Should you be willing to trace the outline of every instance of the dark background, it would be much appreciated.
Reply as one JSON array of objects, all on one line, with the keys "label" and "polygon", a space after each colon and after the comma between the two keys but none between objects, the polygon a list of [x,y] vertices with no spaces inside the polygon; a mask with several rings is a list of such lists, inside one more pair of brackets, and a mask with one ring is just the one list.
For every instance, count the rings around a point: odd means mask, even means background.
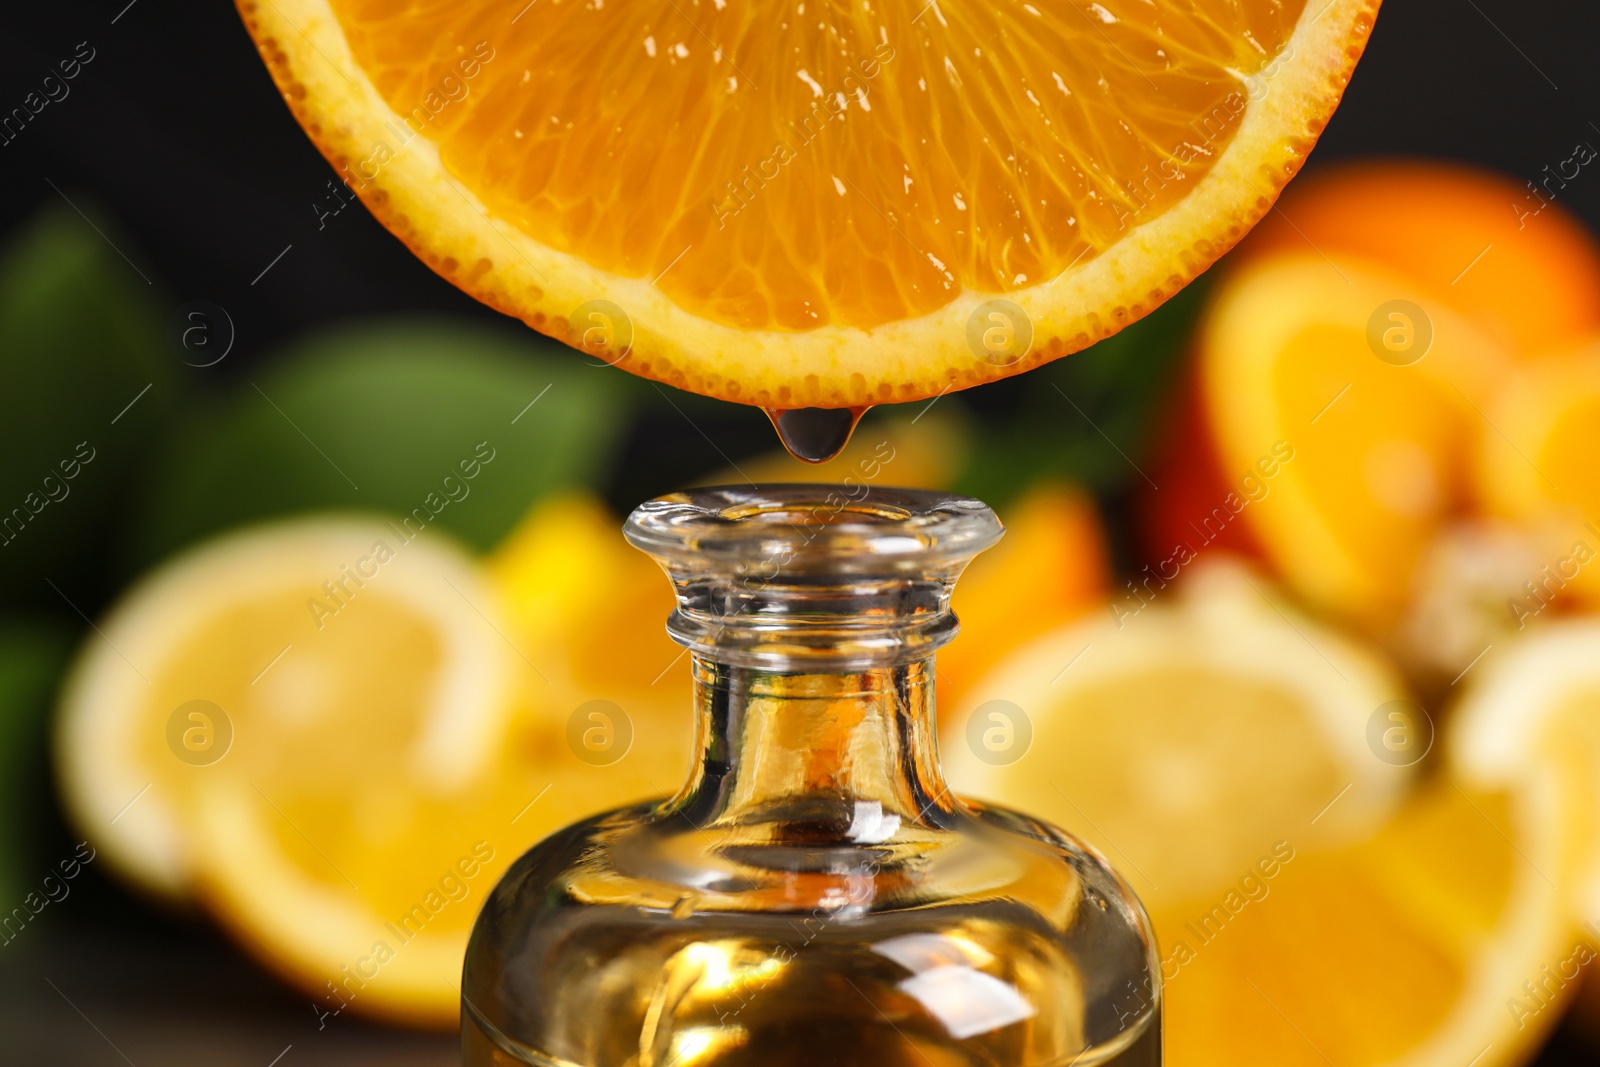
[{"label": "dark background", "polygon": [[[96,53],[62,101],[50,104],[12,143],[0,145],[0,241],[44,209],[71,208],[88,218],[127,262],[128,275],[173,309],[199,299],[227,308],[238,335],[229,359],[206,372],[214,389],[249,380],[286,341],[334,322],[400,313],[428,313],[491,324],[533,348],[549,344],[479,305],[431,273],[361,209],[341,213],[319,230],[315,205],[334,175],[285,109],[231,4],[153,0],[8,2],[0,14],[0,113],[8,112],[83,41]],[[31,955],[0,958],[0,1062],[119,1063],[126,1059],[106,1032],[181,1016],[189,1023],[156,1042],[171,1062],[266,1063],[286,1044],[317,1044],[329,1062],[448,1063],[449,1041],[376,1035],[346,1020],[339,1035],[317,1034],[304,1003],[264,978],[206,928],[135,905],[91,869],[73,906],[51,910]],[[1477,162],[1525,181],[1568,156],[1580,140],[1600,145],[1600,5],[1499,0],[1390,0],[1352,84],[1308,166],[1373,155],[1433,156]],[[759,411],[673,394],[674,403],[645,407],[634,423],[605,493],[619,509],[772,445],[771,432]],[[973,390],[961,399],[993,426],[1027,403],[1028,380],[1013,380]],[[1561,203],[1600,231],[1600,174],[1585,172],[1561,193]],[[1541,1067],[1596,1062],[1574,1035],[1558,1035]],[[1094,375],[1113,355],[1103,346],[1068,360],[1073,375]],[[1110,482],[1099,487],[1117,531],[1120,487]],[[1109,448],[1086,423],[1068,428],[1086,448]],[[1138,454],[1133,432],[1113,417],[1102,424]],[[6,396],[0,419],[14,418],[25,397]],[[92,597],[80,607],[90,614],[104,605]]]}]

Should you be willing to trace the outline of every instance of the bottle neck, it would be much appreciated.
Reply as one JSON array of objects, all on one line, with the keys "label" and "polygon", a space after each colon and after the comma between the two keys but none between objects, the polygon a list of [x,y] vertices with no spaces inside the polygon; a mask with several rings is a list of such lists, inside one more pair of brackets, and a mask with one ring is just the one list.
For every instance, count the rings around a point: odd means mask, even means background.
[{"label": "bottle neck", "polygon": [[669,806],[699,827],[788,824],[824,839],[870,844],[885,840],[902,828],[950,826],[955,808],[939,768],[934,727],[933,657],[845,672],[782,672],[693,656],[698,756],[689,779]]},{"label": "bottle neck", "polygon": [[662,496],[637,508],[624,527],[629,542],[656,558],[672,583],[676,600],[667,631],[692,653],[699,757],[687,783],[665,809],[699,828],[715,824],[749,838],[741,848],[811,841],[847,844],[885,841],[901,830],[954,826],[957,810],[938,769],[934,728],[933,654],[958,631],[949,603],[954,584],[969,560],[999,539],[1003,529],[991,510],[976,500],[916,489],[780,484],[706,488]]}]

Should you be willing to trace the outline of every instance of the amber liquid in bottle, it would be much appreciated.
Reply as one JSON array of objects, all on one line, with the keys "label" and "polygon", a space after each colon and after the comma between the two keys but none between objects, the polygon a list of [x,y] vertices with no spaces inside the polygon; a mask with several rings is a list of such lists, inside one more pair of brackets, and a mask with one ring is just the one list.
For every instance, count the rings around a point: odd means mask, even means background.
[{"label": "amber liquid in bottle", "polygon": [[982,505],[944,495],[884,490],[840,508],[814,486],[695,491],[630,519],[629,539],[662,558],[680,593],[670,630],[693,651],[699,757],[680,793],[667,800],[598,815],[550,836],[516,862],[490,896],[474,930],[463,979],[463,1050],[466,1064],[668,1067],[807,1064],[832,1067],[1100,1065],[1155,1067],[1161,1063],[1160,983],[1148,923],[1133,894],[1103,860],[1063,832],[1026,816],[953,798],[939,774],[933,727],[933,651],[954,633],[948,593],[963,564],[1000,534],[998,524]]}]

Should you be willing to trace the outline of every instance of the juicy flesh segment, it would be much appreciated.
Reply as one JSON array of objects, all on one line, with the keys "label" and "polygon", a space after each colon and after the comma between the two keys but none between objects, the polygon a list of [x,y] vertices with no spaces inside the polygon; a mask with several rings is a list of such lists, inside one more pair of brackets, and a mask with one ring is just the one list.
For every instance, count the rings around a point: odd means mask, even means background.
[{"label": "juicy flesh segment", "polygon": [[[234,734],[225,756],[212,765],[191,766],[174,761],[166,731],[149,729],[142,736],[141,764],[170,802],[181,808],[194,804],[194,789],[226,778],[282,816],[270,821],[280,847],[299,867],[335,890],[346,886],[346,875],[369,887],[392,883],[380,870],[363,879],[351,860],[361,852],[356,843],[408,839],[419,834],[412,824],[430,813],[415,797],[416,738],[423,733],[445,651],[435,623],[379,590],[364,590],[318,630],[308,631],[307,603],[328,601],[328,594],[309,581],[285,591],[238,604],[197,624],[177,645],[150,687],[147,721],[165,725],[170,710],[202,696],[222,708]],[[327,859],[326,849],[344,857],[344,873]],[[311,632],[314,640],[299,637],[285,649],[285,636]]]},{"label": "juicy flesh segment", "polygon": [[1295,0],[903,0],[802,0],[769,4],[733,0],[332,0],[356,60],[402,122],[389,152],[419,133],[438,146],[447,170],[494,213],[541,243],[621,276],[650,279],[684,310],[744,329],[807,330],[831,323],[865,328],[933,312],[966,290],[1003,292],[1039,284],[1089,260],[1183,197],[1229,144],[1252,97],[1266,93],[1303,5]]}]

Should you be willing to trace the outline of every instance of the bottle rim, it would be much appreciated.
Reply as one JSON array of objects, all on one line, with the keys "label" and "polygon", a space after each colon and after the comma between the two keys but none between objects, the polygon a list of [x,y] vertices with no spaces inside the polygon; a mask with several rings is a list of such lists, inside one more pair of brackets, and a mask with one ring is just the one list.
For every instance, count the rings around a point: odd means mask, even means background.
[{"label": "bottle rim", "polygon": [[801,483],[697,488],[660,497],[636,508],[624,527],[627,540],[659,561],[673,583],[677,604],[667,623],[669,635],[697,655],[720,663],[781,671],[852,671],[924,659],[955,636],[959,625],[948,604],[954,583],[973,556],[997,542],[1004,529],[992,510],[980,501],[940,491]]},{"label": "bottle rim", "polygon": [[658,497],[635,508],[623,528],[629,543],[666,563],[762,572],[769,580],[781,573],[897,573],[967,560],[996,543],[1005,530],[992,509],[976,499],[940,491],[908,488],[795,483],[695,488]]}]

